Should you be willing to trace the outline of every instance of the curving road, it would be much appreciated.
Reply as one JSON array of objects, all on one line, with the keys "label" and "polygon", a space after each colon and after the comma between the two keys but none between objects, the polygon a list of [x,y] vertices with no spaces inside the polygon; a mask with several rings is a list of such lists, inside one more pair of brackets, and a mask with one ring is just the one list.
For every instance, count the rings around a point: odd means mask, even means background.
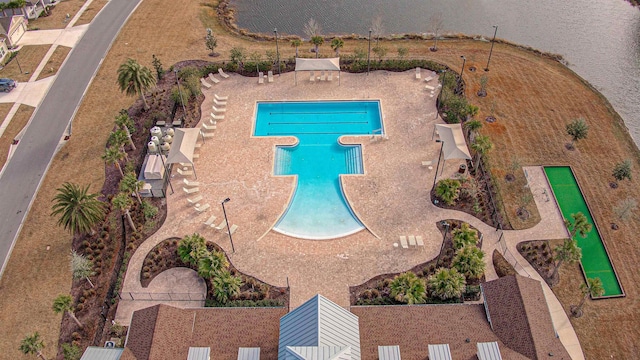
[{"label": "curving road", "polygon": [[20,230],[46,172],[56,152],[62,136],[72,120],[80,104],[87,89],[119,31],[141,0],[110,0],[93,21],[82,38],[73,49],[42,102],[35,112],[28,128],[0,177],[0,278],[4,270]]}]

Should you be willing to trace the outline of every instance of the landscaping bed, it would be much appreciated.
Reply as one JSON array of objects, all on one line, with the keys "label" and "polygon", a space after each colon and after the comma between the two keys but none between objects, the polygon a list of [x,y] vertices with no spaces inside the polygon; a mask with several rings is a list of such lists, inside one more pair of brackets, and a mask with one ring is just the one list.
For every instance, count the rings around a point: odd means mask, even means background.
[{"label": "landscaping bed", "polygon": [[559,275],[553,276],[555,268],[555,263],[553,257],[554,253],[553,249],[556,244],[557,246],[557,241],[537,240],[532,241],[528,241],[517,244],[517,250],[530,264],[551,288],[559,282]]}]

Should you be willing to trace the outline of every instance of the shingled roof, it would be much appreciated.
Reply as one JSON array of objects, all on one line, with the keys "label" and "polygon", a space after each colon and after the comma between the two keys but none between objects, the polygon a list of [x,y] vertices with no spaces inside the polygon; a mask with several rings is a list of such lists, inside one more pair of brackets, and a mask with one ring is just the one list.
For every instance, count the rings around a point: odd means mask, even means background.
[{"label": "shingled roof", "polygon": [[129,359],[144,360],[148,359],[161,360],[187,359],[189,347],[211,347],[211,360],[237,360],[239,347],[259,347],[263,359],[277,359],[279,323],[280,318],[287,313],[286,308],[218,308],[182,309],[164,305],[157,305],[152,307],[137,311],[133,315],[125,348],[130,350],[130,354],[122,354]]},{"label": "shingled roof", "polygon": [[549,357],[549,353],[553,353],[554,359],[570,359],[569,354],[556,336],[552,321],[541,285],[538,281],[520,276],[512,275],[482,284],[486,305],[493,330],[502,342],[511,349],[515,350],[531,359],[545,359]]}]

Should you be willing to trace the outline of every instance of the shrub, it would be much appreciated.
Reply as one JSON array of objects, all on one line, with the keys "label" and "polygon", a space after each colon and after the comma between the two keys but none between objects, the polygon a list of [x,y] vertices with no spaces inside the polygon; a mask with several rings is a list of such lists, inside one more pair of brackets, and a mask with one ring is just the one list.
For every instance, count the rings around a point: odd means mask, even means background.
[{"label": "shrub", "polygon": [[79,360],[82,354],[80,349],[77,345],[65,343],[63,345],[62,343],[62,348],[63,356],[64,360]]},{"label": "shrub", "polygon": [[479,239],[477,230],[473,229],[467,223],[463,223],[460,227],[452,231],[452,237],[453,247],[456,249],[460,249],[467,245],[475,246]]},{"label": "shrub", "polygon": [[631,168],[631,161],[627,159],[622,162],[616,164],[613,170],[612,174],[615,179],[619,181],[621,181],[625,179],[631,180],[632,179]]},{"label": "shrub", "polygon": [[147,219],[153,219],[158,213],[158,208],[156,207],[148,201],[144,200],[142,204],[142,208],[144,216]]},{"label": "shrub", "polygon": [[396,276],[390,285],[391,291],[391,295],[396,301],[410,304],[423,303],[425,302],[425,281],[419,278],[412,272],[406,272],[397,276]]},{"label": "shrub", "polygon": [[449,205],[453,205],[455,201],[459,195],[459,189],[461,185],[460,181],[453,179],[443,179],[437,183],[435,191],[437,196],[444,202]]}]

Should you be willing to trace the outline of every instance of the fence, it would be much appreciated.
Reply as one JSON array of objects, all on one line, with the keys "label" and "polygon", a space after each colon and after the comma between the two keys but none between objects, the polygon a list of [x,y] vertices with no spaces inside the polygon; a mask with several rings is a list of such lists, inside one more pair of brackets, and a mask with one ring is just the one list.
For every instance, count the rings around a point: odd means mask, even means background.
[{"label": "fence", "polygon": [[503,231],[501,227],[499,228],[500,234],[498,244],[498,249],[503,256],[514,268],[518,273],[518,274],[522,275],[526,274],[527,277],[531,278],[531,276],[527,270],[521,265],[517,259],[511,252],[508,248],[505,240],[503,235]]},{"label": "fence", "polygon": [[121,292],[118,297],[122,300],[151,301],[205,301],[205,293],[160,293],[138,292]]}]

